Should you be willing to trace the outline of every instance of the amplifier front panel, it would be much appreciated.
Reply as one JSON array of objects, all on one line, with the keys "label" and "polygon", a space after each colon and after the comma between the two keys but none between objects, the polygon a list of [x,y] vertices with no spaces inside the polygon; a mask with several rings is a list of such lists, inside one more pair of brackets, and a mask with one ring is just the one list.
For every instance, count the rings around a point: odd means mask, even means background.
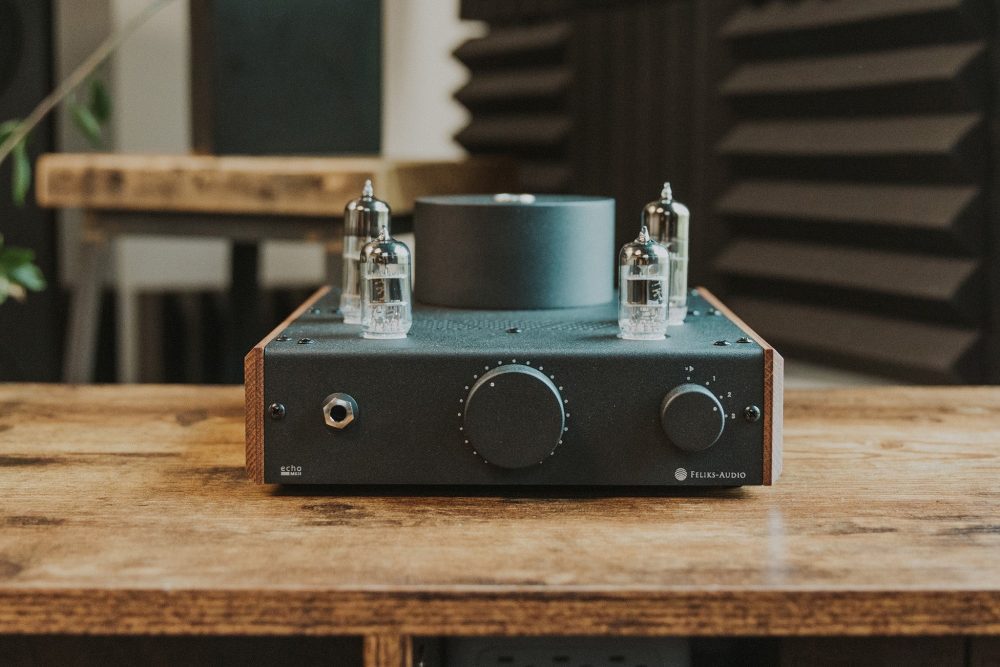
[{"label": "amplifier front panel", "polygon": [[[608,307],[561,311],[462,311],[417,308],[410,337],[397,341],[370,341],[359,338],[357,328],[341,324],[335,313],[335,297],[329,296],[292,323],[264,349],[264,482],[283,484],[725,486],[762,484],[764,465],[764,350],[738,327],[699,298],[692,298],[690,321],[663,341],[623,341],[617,338],[613,311]],[[539,376],[545,401],[560,402],[564,418],[554,451],[531,466],[509,469],[487,462],[473,440],[466,412],[473,400],[485,402],[470,391],[500,391],[516,368],[520,377]],[[722,432],[709,448],[690,452],[673,445],[661,414],[665,397],[676,387],[695,388],[694,396],[719,407]],[[539,395],[512,384],[499,402],[506,420],[522,420],[529,435],[536,419],[540,429],[554,423],[536,404]],[[324,401],[332,394],[350,396],[355,403],[349,427],[332,429],[324,412]],[[492,390],[492,379],[502,367],[509,369]],[[283,407],[277,417],[268,408],[274,403]],[[675,410],[667,421],[683,419]]]}]

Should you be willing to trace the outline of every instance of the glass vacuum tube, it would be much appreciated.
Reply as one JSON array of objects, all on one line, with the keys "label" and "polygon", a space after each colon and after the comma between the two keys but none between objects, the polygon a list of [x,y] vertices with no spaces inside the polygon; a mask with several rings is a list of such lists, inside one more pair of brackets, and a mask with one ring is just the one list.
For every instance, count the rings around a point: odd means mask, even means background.
[{"label": "glass vacuum tube", "polygon": [[636,240],[623,246],[619,254],[619,323],[621,339],[646,340],[661,339],[665,337],[667,326],[670,261],[670,254],[667,248],[650,237],[647,227],[643,225]]},{"label": "glass vacuum tube", "polygon": [[371,179],[365,181],[361,197],[351,200],[344,209],[343,264],[342,288],[339,306],[345,323],[356,324],[361,323],[361,293],[360,256],[363,246],[374,238],[382,228],[389,229],[391,210],[387,203],[374,197]]},{"label": "glass vacuum tube", "polygon": [[406,244],[391,238],[387,228],[383,227],[376,238],[365,245],[360,252],[361,282],[361,322],[363,329],[362,337],[381,339],[405,338],[412,324],[412,260],[410,251]]},{"label": "glass vacuum tube", "polygon": [[687,311],[687,286],[689,243],[689,228],[690,214],[688,208],[679,202],[673,200],[670,182],[665,182],[659,200],[648,203],[643,209],[642,222],[648,229],[651,237],[668,248],[670,255],[670,265],[668,322],[671,326],[683,324]]}]

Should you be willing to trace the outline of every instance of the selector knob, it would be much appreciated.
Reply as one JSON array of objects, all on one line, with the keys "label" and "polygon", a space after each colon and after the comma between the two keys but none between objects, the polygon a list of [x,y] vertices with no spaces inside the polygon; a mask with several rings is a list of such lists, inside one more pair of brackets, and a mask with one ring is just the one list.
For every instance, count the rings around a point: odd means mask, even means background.
[{"label": "selector knob", "polygon": [[561,441],[565,424],[565,415],[562,398],[558,389],[548,377],[533,367],[517,364],[496,367],[482,375],[470,390],[464,404],[463,427],[465,436],[477,452],[488,462],[503,468],[514,469],[537,465],[553,452]]},{"label": "selector knob", "polygon": [[715,444],[724,429],[725,419],[723,408],[716,396],[704,386],[691,383],[677,386],[665,396],[661,404],[660,417],[663,429],[672,444],[685,451],[694,452],[705,450]]}]

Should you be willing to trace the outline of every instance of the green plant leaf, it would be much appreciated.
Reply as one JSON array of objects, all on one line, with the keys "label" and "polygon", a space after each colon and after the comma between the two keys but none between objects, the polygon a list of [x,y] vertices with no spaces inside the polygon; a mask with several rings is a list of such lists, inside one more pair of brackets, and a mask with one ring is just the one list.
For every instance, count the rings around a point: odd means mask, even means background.
[{"label": "green plant leaf", "polygon": [[39,267],[31,263],[25,263],[18,266],[8,273],[9,280],[24,287],[25,289],[38,292],[46,288],[46,281]]},{"label": "green plant leaf", "polygon": [[7,300],[10,295],[11,284],[7,277],[1,274],[0,275],[0,304],[2,304]]},{"label": "green plant leaf", "polygon": [[90,91],[89,108],[92,114],[99,124],[103,125],[110,119],[112,104],[110,96],[103,82],[99,79],[92,79],[90,83]]},{"label": "green plant leaf", "polygon": [[77,127],[87,140],[95,147],[101,147],[102,143],[102,137],[100,124],[90,109],[78,104],[73,103],[70,108],[72,117]]},{"label": "green plant leaf", "polygon": [[34,251],[30,249],[17,247],[9,247],[5,249],[0,249],[0,270],[9,270],[20,265],[33,262],[35,257]]},{"label": "green plant leaf", "polygon": [[17,206],[23,206],[26,200],[27,194],[30,188],[32,176],[32,169],[26,146],[27,137],[15,146],[11,155],[12,159],[12,199]]},{"label": "green plant leaf", "polygon": [[21,123],[20,119],[12,119],[0,124],[0,143],[2,143],[19,127]]}]

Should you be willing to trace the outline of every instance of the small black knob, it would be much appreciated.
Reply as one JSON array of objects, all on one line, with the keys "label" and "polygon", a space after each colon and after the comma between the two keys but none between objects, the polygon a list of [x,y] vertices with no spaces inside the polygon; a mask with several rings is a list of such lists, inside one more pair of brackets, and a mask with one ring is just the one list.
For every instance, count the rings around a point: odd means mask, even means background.
[{"label": "small black knob", "polygon": [[725,418],[723,408],[716,396],[704,386],[691,383],[675,387],[664,398],[661,404],[660,418],[663,429],[672,444],[685,451],[694,452],[705,450],[713,445],[721,435],[725,424]]},{"label": "small black knob", "polygon": [[471,389],[466,399],[463,417],[464,434],[476,451],[490,464],[512,469],[537,465],[553,452],[561,441],[565,424],[565,414],[559,390],[548,377],[533,367],[517,364],[498,366],[481,376]]}]

